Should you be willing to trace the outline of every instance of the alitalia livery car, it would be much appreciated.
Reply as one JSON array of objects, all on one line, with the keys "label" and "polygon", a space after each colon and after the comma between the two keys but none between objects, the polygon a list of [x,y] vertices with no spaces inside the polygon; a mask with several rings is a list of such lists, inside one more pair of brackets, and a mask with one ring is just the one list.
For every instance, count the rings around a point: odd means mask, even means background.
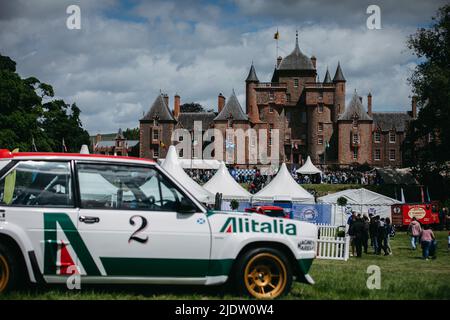
[{"label": "alitalia livery car", "polygon": [[68,278],[77,275],[82,283],[98,283],[121,284],[128,283],[213,285],[232,281],[242,293],[258,298],[276,298],[288,292],[294,280],[312,284],[313,280],[308,273],[316,251],[317,229],[315,225],[298,221],[270,217],[254,213],[209,211],[187,190],[152,160],[127,157],[58,153],[11,153],[7,150],[0,150],[0,293],[8,291],[26,281],[37,283],[67,283]]}]

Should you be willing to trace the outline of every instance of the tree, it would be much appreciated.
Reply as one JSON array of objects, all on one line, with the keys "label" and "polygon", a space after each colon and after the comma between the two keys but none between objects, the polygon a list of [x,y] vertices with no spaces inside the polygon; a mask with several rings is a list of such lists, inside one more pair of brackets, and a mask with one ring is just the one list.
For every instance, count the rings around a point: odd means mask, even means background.
[{"label": "tree", "polygon": [[140,133],[139,128],[127,128],[123,133],[124,137],[128,140],[139,140],[139,137]]},{"label": "tree", "polygon": [[51,85],[40,82],[35,76],[23,79],[16,73],[16,63],[8,57],[0,55],[0,148],[14,149],[18,148],[22,151],[31,151],[33,142],[39,151],[62,151],[62,139],[64,139],[68,150],[78,152],[83,144],[89,144],[89,135],[82,127],[80,119],[80,109],[74,104],[68,105],[62,100],[53,100],[43,103],[43,98],[53,98],[54,91]]},{"label": "tree", "polygon": [[423,184],[429,183],[433,184],[440,183],[440,186],[435,186],[437,190],[448,187],[449,183],[444,181],[442,173],[447,174],[449,169],[450,150],[448,146],[450,142],[450,128],[449,124],[450,112],[450,5],[445,5],[438,10],[436,17],[432,17],[433,23],[427,28],[421,28],[414,34],[409,37],[407,45],[420,60],[409,81],[413,88],[413,92],[417,99],[417,103],[420,108],[417,119],[412,122],[408,131],[403,148],[409,166],[415,167],[418,176]]},{"label": "tree", "polygon": [[186,103],[181,105],[180,108],[180,112],[205,112],[205,109],[198,103],[190,102],[192,103]]}]

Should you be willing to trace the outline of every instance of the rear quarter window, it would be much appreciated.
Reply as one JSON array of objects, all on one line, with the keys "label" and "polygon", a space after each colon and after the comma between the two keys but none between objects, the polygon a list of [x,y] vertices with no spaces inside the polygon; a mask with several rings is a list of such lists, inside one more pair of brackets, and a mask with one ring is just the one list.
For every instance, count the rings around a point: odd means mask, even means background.
[{"label": "rear quarter window", "polygon": [[0,181],[0,205],[18,206],[51,207],[73,207],[72,184],[69,162],[63,162],[35,161],[29,161],[21,161],[5,176]]}]

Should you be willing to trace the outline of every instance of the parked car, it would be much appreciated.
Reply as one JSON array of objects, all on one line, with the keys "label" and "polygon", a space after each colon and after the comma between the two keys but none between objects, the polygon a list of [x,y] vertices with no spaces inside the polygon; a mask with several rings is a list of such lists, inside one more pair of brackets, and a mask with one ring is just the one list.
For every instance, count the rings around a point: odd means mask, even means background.
[{"label": "parked car", "polygon": [[38,283],[66,283],[71,275],[79,275],[81,283],[119,284],[139,283],[215,285],[232,280],[241,293],[256,298],[276,298],[289,292],[293,280],[314,284],[308,273],[316,254],[317,226],[308,223],[240,212],[209,211],[193,195],[153,161],[146,159],[113,156],[58,153],[11,153],[7,150],[0,150],[0,293],[16,288],[23,280]]},{"label": "parked car", "polygon": [[290,217],[289,213],[286,213],[282,207],[276,206],[255,206],[257,207],[247,208],[244,210],[247,212],[255,212],[261,214],[266,215],[270,217],[285,218],[289,219]]}]

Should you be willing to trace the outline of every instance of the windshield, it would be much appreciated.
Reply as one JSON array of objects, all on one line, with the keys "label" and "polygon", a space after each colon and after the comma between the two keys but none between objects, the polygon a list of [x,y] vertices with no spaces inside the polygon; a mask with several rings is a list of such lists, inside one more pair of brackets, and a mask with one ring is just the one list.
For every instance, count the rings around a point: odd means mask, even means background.
[{"label": "windshield", "polygon": [[284,211],[282,210],[264,210],[264,211],[267,216],[274,217],[284,217],[285,215]]}]

